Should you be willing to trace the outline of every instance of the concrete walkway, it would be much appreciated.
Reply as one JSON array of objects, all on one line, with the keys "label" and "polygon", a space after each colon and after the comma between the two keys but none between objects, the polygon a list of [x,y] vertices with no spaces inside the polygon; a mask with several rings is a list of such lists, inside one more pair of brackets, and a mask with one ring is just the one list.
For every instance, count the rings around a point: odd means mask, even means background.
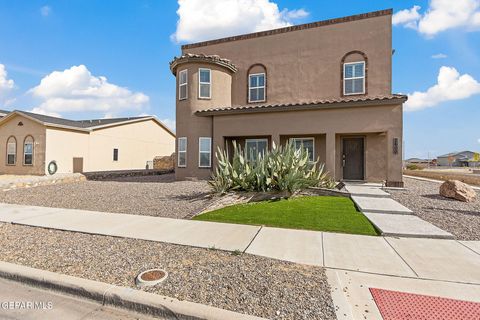
[{"label": "concrete walkway", "polygon": [[381,232],[385,236],[413,237],[428,238],[453,239],[453,235],[414,215],[412,211],[391,198],[389,193],[385,192],[382,188],[381,184],[367,183],[347,183],[345,188],[351,195],[352,200],[354,201],[358,208]]},{"label": "concrete walkway", "polygon": [[322,266],[329,268],[356,271],[375,274],[476,284],[480,284],[480,241],[471,241],[461,242],[452,240],[384,237],[365,236],[309,231],[186,220],[66,209],[0,204],[0,221],[32,226],[87,233],[147,240],[207,248],[214,248],[232,251],[238,250],[244,252],[292,262]]}]

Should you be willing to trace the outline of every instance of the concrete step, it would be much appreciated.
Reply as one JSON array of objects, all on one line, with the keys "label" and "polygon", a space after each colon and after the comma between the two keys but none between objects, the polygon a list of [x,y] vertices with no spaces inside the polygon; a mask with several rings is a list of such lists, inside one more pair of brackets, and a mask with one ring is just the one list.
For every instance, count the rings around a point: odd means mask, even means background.
[{"label": "concrete step", "polygon": [[388,214],[400,214],[406,215],[414,214],[411,210],[390,198],[377,197],[365,196],[356,196],[352,195],[352,199],[357,206],[360,211],[363,212],[379,213]]},{"label": "concrete step", "polygon": [[377,186],[355,185],[346,185],[345,188],[352,196],[356,196],[377,197],[386,198],[390,197],[390,194],[386,192],[379,187]]},{"label": "concrete step", "polygon": [[383,236],[409,237],[428,238],[451,239],[455,238],[452,234],[439,228],[428,222],[414,215],[406,215],[384,214],[380,213],[364,212],[364,214],[381,232]]}]

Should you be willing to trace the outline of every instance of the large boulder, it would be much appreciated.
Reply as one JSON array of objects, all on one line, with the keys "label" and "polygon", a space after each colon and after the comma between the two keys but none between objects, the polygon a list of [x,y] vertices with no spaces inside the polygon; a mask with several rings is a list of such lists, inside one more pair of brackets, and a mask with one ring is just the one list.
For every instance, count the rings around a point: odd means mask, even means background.
[{"label": "large boulder", "polygon": [[460,181],[456,180],[446,180],[440,187],[440,195],[446,197],[455,199],[460,201],[467,202],[473,202],[476,198],[476,193],[474,189],[470,186]]}]

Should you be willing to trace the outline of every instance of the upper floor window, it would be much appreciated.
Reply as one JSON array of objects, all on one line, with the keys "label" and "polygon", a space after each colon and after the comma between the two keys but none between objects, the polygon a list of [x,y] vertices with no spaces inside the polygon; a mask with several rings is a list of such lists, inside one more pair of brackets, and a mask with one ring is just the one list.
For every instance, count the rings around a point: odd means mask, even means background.
[{"label": "upper floor window", "polygon": [[25,139],[24,143],[23,158],[23,164],[26,165],[33,165],[33,158],[34,144],[34,140],[32,136],[27,136]]},{"label": "upper floor window", "polygon": [[16,137],[11,136],[13,137],[9,137],[7,141],[7,165],[15,165],[16,161],[16,148],[17,142],[15,138]]},{"label": "upper floor window", "polygon": [[114,148],[113,151],[113,161],[118,161],[118,157],[119,153],[117,152],[119,152],[118,148]]},{"label": "upper floor window", "polygon": [[188,95],[187,89],[188,83],[188,70],[187,69],[179,71],[179,81],[178,79],[179,87],[178,91],[179,93],[179,100],[183,100],[187,99]]},{"label": "upper floor window", "polygon": [[186,167],[187,163],[186,164],[187,158],[186,160],[187,154],[187,138],[185,137],[182,137],[178,138],[178,147],[177,145],[178,151],[178,167]]},{"label": "upper floor window", "polygon": [[206,99],[210,99],[211,97],[211,71],[210,69],[206,69],[200,68],[199,71],[199,98]]},{"label": "upper floor window", "polygon": [[344,95],[365,94],[365,61],[360,62],[353,62],[344,64],[344,78],[343,91]]},{"label": "upper floor window", "polygon": [[266,85],[265,73],[260,73],[256,74],[250,74],[249,77],[249,93],[248,98],[249,102],[263,102],[266,100],[265,97],[265,83]]}]

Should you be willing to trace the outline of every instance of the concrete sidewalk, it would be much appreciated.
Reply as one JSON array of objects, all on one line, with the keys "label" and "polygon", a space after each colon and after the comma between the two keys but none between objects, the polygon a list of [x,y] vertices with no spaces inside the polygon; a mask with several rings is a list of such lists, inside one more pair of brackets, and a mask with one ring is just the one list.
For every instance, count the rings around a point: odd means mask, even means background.
[{"label": "concrete sidewalk", "polygon": [[154,217],[66,209],[0,204],[0,221],[37,227],[147,240],[207,248],[214,248],[231,251],[237,250],[249,253],[292,262],[322,266],[329,268],[356,271],[384,275],[437,280],[476,284],[480,284],[480,241],[461,242],[452,240],[384,237],[377,237],[253,226],[162,218]]}]

